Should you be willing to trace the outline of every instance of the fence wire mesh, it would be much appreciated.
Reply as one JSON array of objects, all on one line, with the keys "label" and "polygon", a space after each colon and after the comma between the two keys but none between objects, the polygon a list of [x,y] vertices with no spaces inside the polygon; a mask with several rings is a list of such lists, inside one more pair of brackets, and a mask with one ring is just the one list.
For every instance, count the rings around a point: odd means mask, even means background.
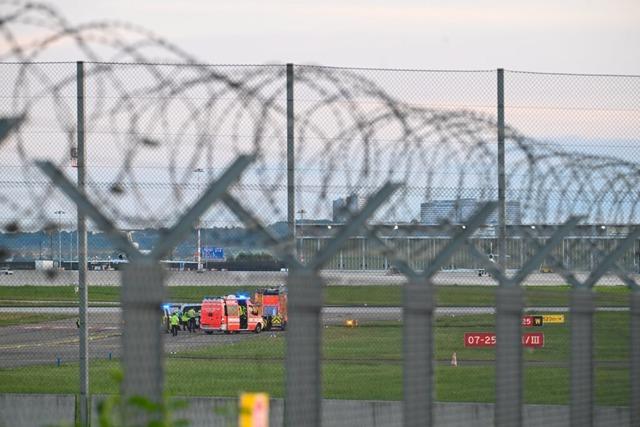
[{"label": "fence wire mesh", "polygon": [[[137,28],[111,24],[69,28],[44,6],[4,2],[2,30],[9,49],[1,51],[0,171],[2,175],[0,253],[0,425],[22,425],[83,422],[75,395],[89,392],[90,418],[112,417],[126,426],[145,418],[119,418],[117,395],[138,394],[156,404],[152,388],[130,382],[155,383],[175,401],[168,412],[195,425],[230,425],[237,421],[239,392],[268,392],[270,399],[270,425],[632,425],[640,417],[638,279],[640,260],[638,217],[640,159],[634,158],[640,134],[640,76],[567,75],[504,71],[504,88],[499,88],[497,71],[436,71],[351,69],[314,66],[201,65],[178,48]],[[61,38],[84,54],[84,135],[86,142],[86,200],[90,203],[87,263],[89,390],[82,390],[79,265],[78,199],[70,196],[78,165],[78,64],[47,62]],[[498,110],[500,89],[504,92],[505,140],[504,242],[500,237]],[[27,42],[17,36],[33,25],[51,32]],[[147,418],[162,416],[153,405],[142,405],[151,411]],[[68,181],[46,172],[42,160]]]}]

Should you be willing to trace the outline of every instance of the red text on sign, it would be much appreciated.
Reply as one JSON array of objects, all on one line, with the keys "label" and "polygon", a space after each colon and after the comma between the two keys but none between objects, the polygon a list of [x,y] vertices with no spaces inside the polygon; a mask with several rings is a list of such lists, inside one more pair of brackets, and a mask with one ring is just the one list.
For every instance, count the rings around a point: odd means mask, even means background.
[{"label": "red text on sign", "polygon": [[[464,343],[465,347],[494,347],[496,344],[496,334],[492,332],[469,332],[464,334]],[[540,332],[538,333],[526,333],[522,334],[522,345],[526,347],[544,347],[544,334]]]}]

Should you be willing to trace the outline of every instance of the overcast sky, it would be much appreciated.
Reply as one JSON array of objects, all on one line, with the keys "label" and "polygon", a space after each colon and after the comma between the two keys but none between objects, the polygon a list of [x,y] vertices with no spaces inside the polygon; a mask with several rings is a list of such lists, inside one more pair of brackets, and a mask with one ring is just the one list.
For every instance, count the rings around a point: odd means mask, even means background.
[{"label": "overcast sky", "polygon": [[500,67],[517,70],[592,73],[640,74],[640,0],[549,0],[527,1],[503,0],[481,1],[466,0],[432,1],[404,0],[385,1],[377,0],[270,1],[266,0],[111,0],[96,1],[59,0],[53,3],[73,24],[94,20],[117,20],[135,23],[156,32],[209,63],[250,63],[287,62],[345,66],[396,68],[457,69],[492,69]]},{"label": "overcast sky", "polygon": [[[482,1],[458,0],[422,2],[415,0],[326,0],[322,1],[264,0],[57,0],[50,2],[72,26],[101,21],[128,22],[152,31],[207,64],[252,64],[275,63],[318,64],[335,66],[413,69],[495,70],[500,67],[512,70],[640,75],[640,0]],[[507,123],[533,139],[561,144],[563,149],[635,161],[639,131],[638,106],[640,78],[542,76],[508,72]],[[396,98],[420,107],[477,111],[491,117],[495,111],[495,73],[429,73],[429,79],[419,73],[362,73]],[[31,124],[44,126],[50,135],[46,145],[64,165],[68,164],[69,134],[61,123],[73,123],[74,99],[62,116],[49,117],[61,104],[56,97],[53,109],[45,101],[30,109]],[[70,37],[55,48],[48,49],[44,59],[59,61],[84,60]],[[50,24],[45,13],[25,26],[31,33],[16,33],[24,44],[32,37],[46,38],[49,34],[39,23]],[[92,166],[112,167],[121,161],[114,158],[111,145],[103,144],[104,160],[95,145],[92,150]],[[46,64],[42,69],[54,77],[75,73],[74,64]],[[407,202],[409,213],[402,213],[396,220],[406,220],[417,217],[423,194],[416,193],[415,199]],[[148,166],[172,158],[174,145],[169,144],[166,157],[137,157],[135,166]],[[163,125],[158,111],[150,109],[147,116],[150,127]],[[38,139],[25,152],[35,157],[45,155]],[[318,217],[327,217],[331,204],[317,201]],[[36,94],[41,82],[37,81],[23,88]],[[52,195],[50,212],[59,209],[58,200]],[[98,132],[93,137],[95,142],[109,140]],[[192,135],[206,134],[213,130],[203,127]],[[98,46],[101,40],[90,36],[86,39]],[[130,78],[126,83],[135,89],[137,80]],[[185,115],[167,115],[177,122]],[[349,194],[340,187],[334,194]],[[15,168],[21,162],[17,160],[7,166]],[[183,155],[192,155],[182,144]],[[185,130],[171,122],[171,129]],[[127,135],[121,128],[113,135]],[[312,201],[304,206],[311,213]],[[272,222],[277,214],[268,211]],[[312,162],[319,157],[308,154]]]}]

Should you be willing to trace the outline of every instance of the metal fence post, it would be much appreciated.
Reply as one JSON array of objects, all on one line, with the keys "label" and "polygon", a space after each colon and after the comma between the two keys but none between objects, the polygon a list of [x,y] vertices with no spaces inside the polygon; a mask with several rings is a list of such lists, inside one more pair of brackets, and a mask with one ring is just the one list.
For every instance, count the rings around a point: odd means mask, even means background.
[{"label": "metal fence post", "polygon": [[403,345],[404,349],[403,386],[405,395],[403,401],[404,426],[411,427],[421,427],[433,425],[433,405],[435,396],[433,358],[434,354],[433,331],[434,321],[433,314],[435,304],[433,286],[431,278],[410,277],[404,286],[403,317]]},{"label": "metal fence post", "polygon": [[496,397],[495,420],[496,426],[522,426],[522,362],[521,321],[523,306],[523,290],[518,286],[505,286],[501,282],[496,291]]},{"label": "metal fence post", "polygon": [[367,266],[366,265],[366,244],[365,239],[366,238],[362,237],[361,242],[361,249],[362,253],[361,266],[362,264],[361,270],[366,270]]},{"label": "metal fence post", "polygon": [[630,299],[630,324],[631,332],[630,336],[631,354],[631,366],[630,370],[631,386],[631,398],[630,425],[635,426],[640,426],[640,290],[636,287],[631,294]]},{"label": "metal fence post", "polygon": [[[497,426],[516,426],[522,424],[522,360],[521,337],[521,319],[523,307],[523,296],[522,289],[518,286],[509,286],[505,283],[500,283],[496,293],[496,411],[495,418]],[[501,269],[506,269],[506,190],[505,167],[505,134],[504,101],[504,69],[497,69],[497,126],[498,148],[498,263]]]},{"label": "metal fence post", "polygon": [[313,270],[296,267],[290,270],[287,282],[288,286],[289,301],[286,348],[286,385],[285,418],[287,427],[306,426],[321,426],[321,385],[322,381],[320,357],[322,353],[321,346],[321,312],[323,301],[322,295],[323,281]]},{"label": "metal fence post", "polygon": [[[143,258],[125,266],[122,276],[122,294],[121,298],[123,322],[123,332],[122,341],[124,350],[123,355],[124,377],[122,387],[122,393],[126,403],[131,397],[143,397],[151,400],[155,405],[161,403],[163,396],[163,357],[164,353],[163,344],[164,334],[161,333],[158,321],[159,308],[164,298],[166,273],[163,267],[154,259]],[[139,410],[128,410],[125,404],[125,411],[127,422],[131,425],[139,425],[161,416],[162,414],[145,414]]]},{"label": "metal fence post", "polygon": [[570,409],[571,426],[576,427],[593,425],[593,331],[594,296],[591,289],[584,287],[574,287],[571,292],[570,310],[571,338],[571,358],[570,381],[571,398]]},{"label": "metal fence post", "polygon": [[289,233],[292,240],[293,247],[296,247],[295,201],[295,160],[294,139],[295,135],[294,118],[294,65],[290,63],[286,65],[286,109],[287,143],[287,218],[289,229]]},{"label": "metal fence post", "polygon": [[498,263],[504,269],[506,269],[506,192],[505,167],[505,134],[504,101],[504,69],[497,69],[497,116],[498,158]]},{"label": "metal fence post", "polygon": [[[89,426],[89,410],[88,406],[89,384],[88,330],[88,290],[86,281],[87,275],[87,232],[85,214],[78,208],[77,213],[78,247],[78,281],[79,303],[79,350],[80,388],[79,407],[80,425]],[[80,61],[76,63],[77,83],[77,187],[80,194],[85,194],[86,169],[85,156],[85,92],[84,63]]]}]

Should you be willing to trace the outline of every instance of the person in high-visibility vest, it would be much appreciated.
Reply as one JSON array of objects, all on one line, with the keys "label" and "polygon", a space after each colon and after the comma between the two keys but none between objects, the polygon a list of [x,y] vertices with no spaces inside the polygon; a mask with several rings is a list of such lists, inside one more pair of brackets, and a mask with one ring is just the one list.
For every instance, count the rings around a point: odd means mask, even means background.
[{"label": "person in high-visibility vest", "polygon": [[173,336],[177,336],[178,334],[180,319],[178,315],[178,312],[174,312],[171,316],[170,318],[170,322],[172,334]]},{"label": "person in high-visibility vest", "polygon": [[190,308],[187,313],[188,317],[188,328],[190,332],[195,332],[196,326],[196,312],[194,308]]},{"label": "person in high-visibility vest", "polygon": [[189,322],[189,317],[187,313],[188,312],[183,312],[182,314],[181,312],[181,317],[182,329],[183,331],[187,330],[187,329]]},{"label": "person in high-visibility vest", "polygon": [[239,308],[239,312],[240,328],[242,329],[247,328],[248,324],[247,310],[246,306],[240,305]]}]

